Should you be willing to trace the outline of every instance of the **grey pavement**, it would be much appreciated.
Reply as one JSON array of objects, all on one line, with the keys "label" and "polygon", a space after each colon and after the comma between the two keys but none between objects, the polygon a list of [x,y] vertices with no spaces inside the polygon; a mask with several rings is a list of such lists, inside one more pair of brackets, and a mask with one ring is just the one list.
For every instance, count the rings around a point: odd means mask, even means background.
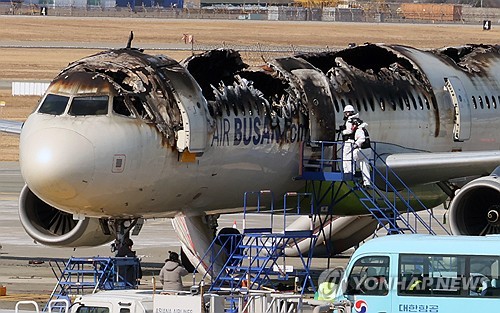
[{"label": "grey pavement", "polygon": [[[26,234],[19,221],[18,214],[18,199],[19,193],[24,183],[17,162],[0,162],[0,246],[0,285],[6,285],[8,294],[49,295],[52,289],[57,281],[49,265],[49,261],[53,259],[66,259],[72,256],[82,257],[89,256],[112,256],[109,244],[91,248],[56,248],[46,247],[36,243]],[[139,235],[132,237],[134,241],[134,248],[142,258],[144,273],[141,288],[152,289],[151,278],[157,274],[162,266],[168,250],[179,250],[179,242],[169,219],[147,219]],[[242,214],[229,214],[220,216],[219,227],[231,227],[235,221],[241,228]],[[353,250],[349,250],[344,254],[332,259],[329,267],[344,266]],[[247,219],[248,228],[268,223],[269,216],[254,216]],[[327,265],[327,259],[315,258],[311,264],[317,276]],[[4,301],[0,296],[0,312],[6,312],[14,309],[15,301]],[[300,266],[300,259],[287,258],[287,264]],[[436,216],[440,218],[445,213],[441,207],[435,210]],[[29,264],[32,260],[42,261],[42,264]],[[186,286],[192,279],[188,275],[185,279]],[[277,225],[282,225],[282,220],[275,220]],[[22,297],[15,300],[26,299]]]},{"label": "grey pavement", "polygon": [[[29,299],[33,296],[47,300],[57,281],[49,265],[52,259],[66,259],[72,256],[80,257],[91,256],[112,256],[109,244],[91,248],[54,248],[43,246],[34,242],[25,232],[18,219],[18,201],[19,193],[24,183],[17,162],[0,162],[0,246],[0,285],[7,286],[7,295],[14,295],[14,300],[0,297],[0,312],[12,312],[17,301]],[[144,275],[141,281],[141,289],[152,289],[151,277],[157,275],[164,261],[168,250],[179,250],[179,243],[169,219],[147,219],[139,235],[132,237],[134,241],[134,248],[142,258],[143,270]],[[241,228],[242,214],[229,214],[220,216],[219,227],[231,227],[235,220]],[[267,216],[247,218],[248,227],[254,227],[268,222]],[[333,259],[331,267],[345,265],[348,259],[349,254]],[[318,274],[326,265],[326,259],[315,259],[312,264]],[[300,259],[291,259],[288,264],[300,265]],[[184,281],[188,286],[192,278],[189,274]],[[33,261],[40,261],[42,264],[29,264]],[[277,225],[281,225],[281,220],[276,220]]]}]

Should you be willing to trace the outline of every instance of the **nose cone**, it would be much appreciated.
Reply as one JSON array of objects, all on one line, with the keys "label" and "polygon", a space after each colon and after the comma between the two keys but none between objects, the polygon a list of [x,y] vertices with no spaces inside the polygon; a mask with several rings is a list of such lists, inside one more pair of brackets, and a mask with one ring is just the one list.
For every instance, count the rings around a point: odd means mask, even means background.
[{"label": "nose cone", "polygon": [[25,136],[21,136],[20,149],[20,163],[23,177],[31,190],[48,202],[55,202],[74,198],[86,189],[93,179],[95,168],[95,160],[94,149],[92,143],[81,135],[71,130],[59,128],[45,128],[34,132],[30,132]]}]

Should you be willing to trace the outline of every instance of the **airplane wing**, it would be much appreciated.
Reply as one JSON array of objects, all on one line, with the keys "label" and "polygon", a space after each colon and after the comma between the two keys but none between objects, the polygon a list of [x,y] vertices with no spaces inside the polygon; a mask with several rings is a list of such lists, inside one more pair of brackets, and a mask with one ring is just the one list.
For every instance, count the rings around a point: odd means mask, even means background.
[{"label": "airplane wing", "polygon": [[496,150],[493,151],[455,152],[427,153],[405,153],[389,155],[386,159],[387,164],[407,185],[411,185],[429,183],[470,176],[487,175],[491,174],[500,164],[500,151]]},{"label": "airplane wing", "polygon": [[3,132],[13,134],[20,134],[23,123],[24,122],[5,120],[0,120],[0,132]]}]

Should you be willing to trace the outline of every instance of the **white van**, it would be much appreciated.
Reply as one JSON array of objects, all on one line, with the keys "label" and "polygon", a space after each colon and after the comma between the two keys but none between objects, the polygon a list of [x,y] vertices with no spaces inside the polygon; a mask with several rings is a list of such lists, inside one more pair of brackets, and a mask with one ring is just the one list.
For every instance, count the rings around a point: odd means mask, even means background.
[{"label": "white van", "polygon": [[500,236],[496,235],[483,237],[463,236],[400,235],[392,235],[370,240],[354,252],[340,281],[336,281],[335,301],[336,307],[335,312],[361,313],[366,312],[392,312],[396,313],[419,312],[451,313],[462,312],[486,312],[498,310],[500,302]]},{"label": "white van", "polygon": [[153,313],[153,290],[142,290],[132,289],[130,290],[116,290],[102,291],[92,294],[78,296],[73,302],[70,312],[73,313]]}]

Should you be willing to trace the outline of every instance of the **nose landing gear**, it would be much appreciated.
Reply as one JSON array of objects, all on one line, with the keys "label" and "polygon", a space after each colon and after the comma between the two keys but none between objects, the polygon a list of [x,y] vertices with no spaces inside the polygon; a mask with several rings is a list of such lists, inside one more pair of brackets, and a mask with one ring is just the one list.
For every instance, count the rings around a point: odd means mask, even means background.
[{"label": "nose landing gear", "polygon": [[134,219],[112,219],[107,221],[107,223],[102,223],[105,233],[114,233],[116,237],[115,241],[111,245],[111,252],[115,252],[119,250],[124,244],[125,240],[130,239],[130,234],[134,235],[138,235],[144,223],[144,219],[140,218]]}]

